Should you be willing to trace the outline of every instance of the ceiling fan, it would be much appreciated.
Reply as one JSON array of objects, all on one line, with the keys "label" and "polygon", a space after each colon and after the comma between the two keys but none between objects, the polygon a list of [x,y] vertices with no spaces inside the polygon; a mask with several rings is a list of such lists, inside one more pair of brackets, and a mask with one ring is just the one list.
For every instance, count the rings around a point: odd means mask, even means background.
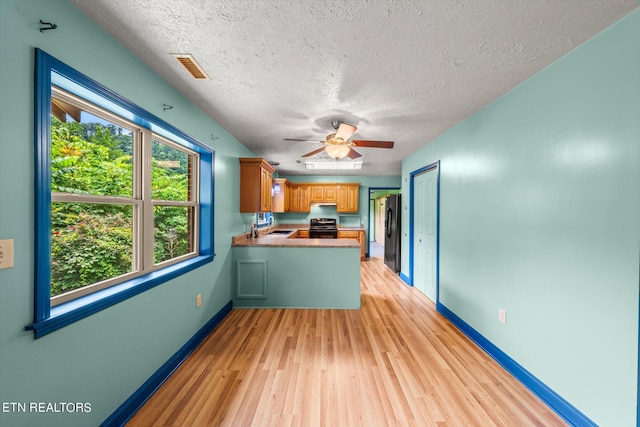
[{"label": "ceiling fan", "polygon": [[320,140],[295,139],[287,138],[283,140],[290,141],[317,142],[323,143],[325,146],[304,155],[301,157],[309,157],[324,151],[331,157],[337,160],[347,157],[354,159],[362,156],[351,147],[383,148],[390,149],[395,145],[393,141],[349,140],[349,138],[356,132],[357,127],[334,120],[331,123],[336,132],[328,135],[324,141]]}]

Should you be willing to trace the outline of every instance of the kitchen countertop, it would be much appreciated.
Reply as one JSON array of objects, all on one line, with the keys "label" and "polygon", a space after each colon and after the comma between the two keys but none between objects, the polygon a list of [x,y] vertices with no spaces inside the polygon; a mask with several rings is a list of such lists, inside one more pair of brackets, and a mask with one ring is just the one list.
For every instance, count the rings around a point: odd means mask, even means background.
[{"label": "kitchen countertop", "polygon": [[[270,229],[266,228],[260,229],[258,238],[250,238],[250,233],[246,233],[232,238],[232,247],[258,246],[261,247],[333,247],[342,248],[355,247],[360,248],[360,243],[355,239],[322,239],[300,238],[289,238],[299,230],[309,230],[308,224],[280,224],[273,227],[272,230],[293,230],[288,234],[269,234]],[[364,227],[338,227],[339,230],[364,230]]]}]

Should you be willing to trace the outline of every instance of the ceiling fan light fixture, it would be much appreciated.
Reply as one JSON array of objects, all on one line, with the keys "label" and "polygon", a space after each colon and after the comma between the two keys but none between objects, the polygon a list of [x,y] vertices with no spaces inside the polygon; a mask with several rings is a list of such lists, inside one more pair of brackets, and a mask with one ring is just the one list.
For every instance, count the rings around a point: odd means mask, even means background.
[{"label": "ceiling fan light fixture", "polygon": [[349,145],[327,145],[325,149],[328,155],[333,158],[337,160],[345,158],[349,153],[351,149]]}]

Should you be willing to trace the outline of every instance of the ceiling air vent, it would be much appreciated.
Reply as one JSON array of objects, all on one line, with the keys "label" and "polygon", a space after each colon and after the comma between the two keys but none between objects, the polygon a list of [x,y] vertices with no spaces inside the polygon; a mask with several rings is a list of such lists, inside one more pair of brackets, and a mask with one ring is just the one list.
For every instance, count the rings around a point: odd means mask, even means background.
[{"label": "ceiling air vent", "polygon": [[195,79],[200,79],[209,80],[209,78],[200,65],[199,65],[191,54],[172,54],[185,68]]}]

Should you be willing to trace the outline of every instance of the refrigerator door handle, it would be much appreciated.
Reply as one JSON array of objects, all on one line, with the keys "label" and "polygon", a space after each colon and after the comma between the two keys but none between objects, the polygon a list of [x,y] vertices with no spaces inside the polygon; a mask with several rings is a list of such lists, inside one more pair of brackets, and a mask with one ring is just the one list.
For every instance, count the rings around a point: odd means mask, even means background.
[{"label": "refrigerator door handle", "polygon": [[385,221],[385,225],[386,233],[387,237],[391,237],[392,225],[392,219],[393,213],[391,208],[387,209],[387,213]]}]

